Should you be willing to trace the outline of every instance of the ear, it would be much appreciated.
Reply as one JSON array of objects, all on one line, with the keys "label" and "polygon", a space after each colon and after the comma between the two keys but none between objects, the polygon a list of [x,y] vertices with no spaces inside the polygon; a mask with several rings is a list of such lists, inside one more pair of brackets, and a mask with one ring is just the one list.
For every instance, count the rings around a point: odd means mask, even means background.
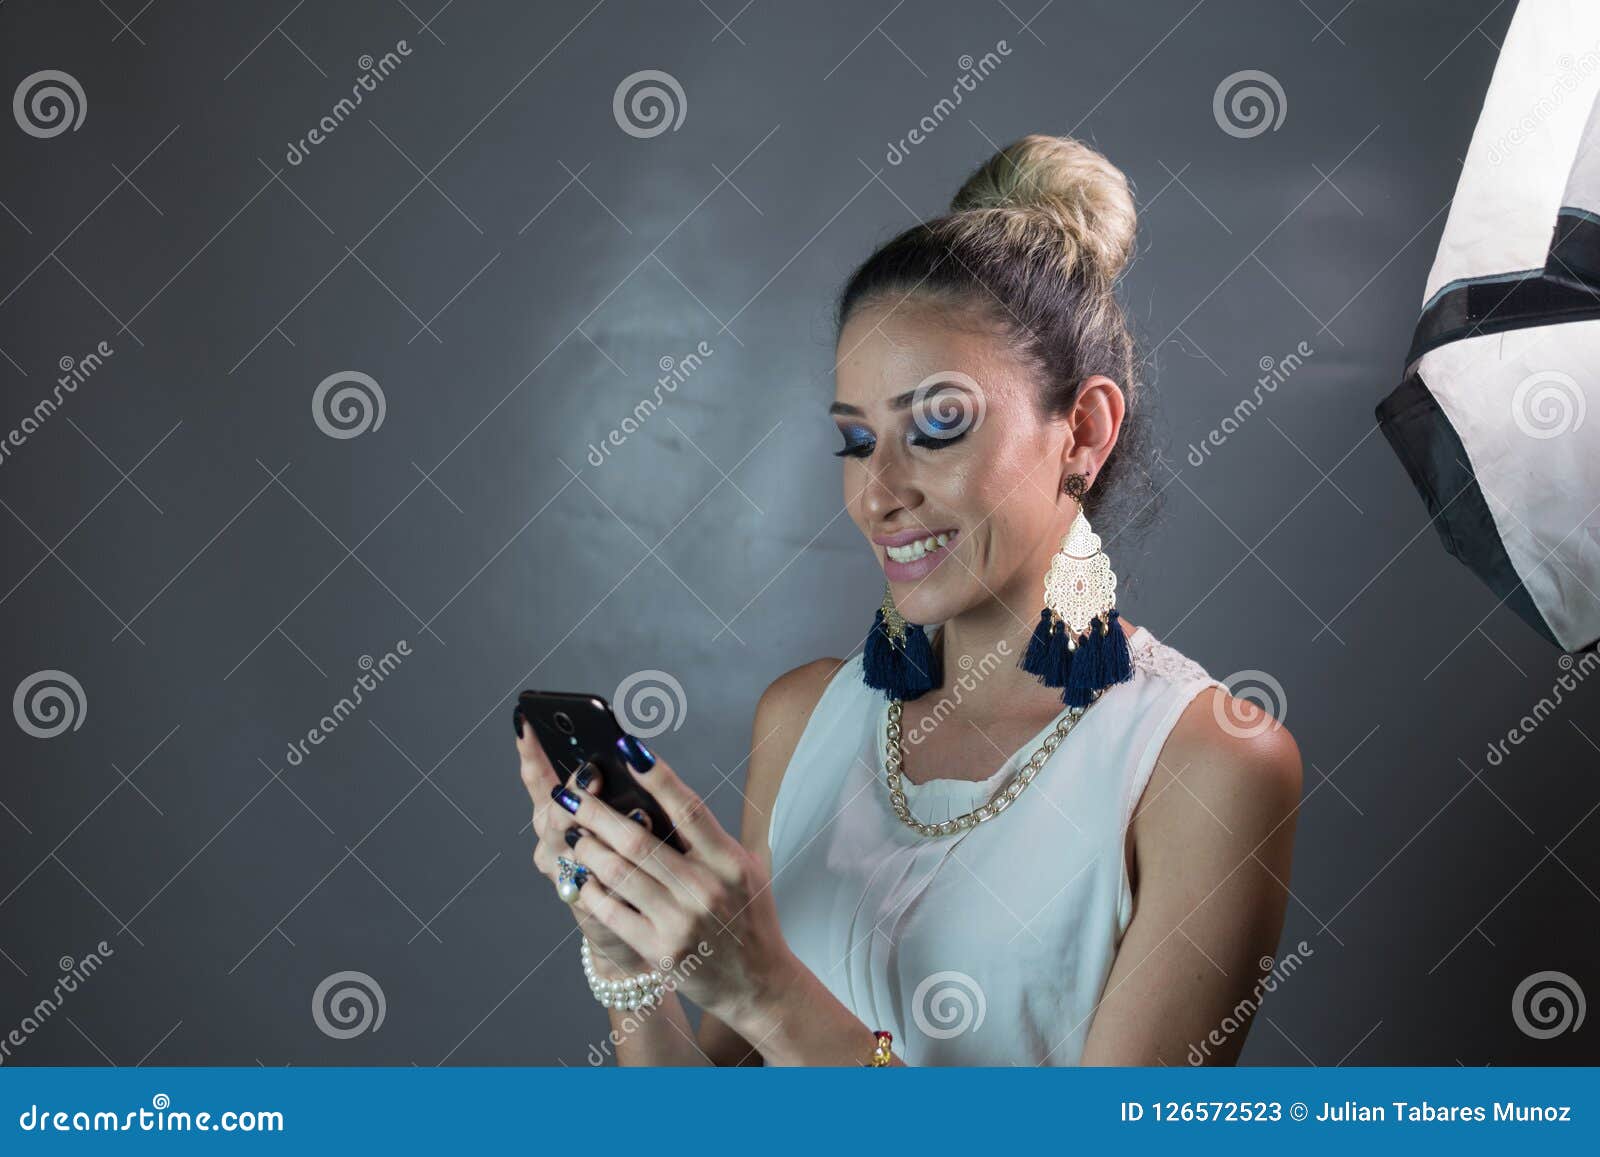
[{"label": "ear", "polygon": [[1117,383],[1105,375],[1093,375],[1085,380],[1079,388],[1069,418],[1071,437],[1064,446],[1062,464],[1063,473],[1088,473],[1093,479],[1115,445],[1125,413],[1125,397]]}]

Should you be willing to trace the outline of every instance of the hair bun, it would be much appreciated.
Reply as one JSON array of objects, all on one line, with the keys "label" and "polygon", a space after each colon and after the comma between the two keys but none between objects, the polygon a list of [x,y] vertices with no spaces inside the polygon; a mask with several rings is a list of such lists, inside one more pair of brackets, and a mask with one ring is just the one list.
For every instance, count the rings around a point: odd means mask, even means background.
[{"label": "hair bun", "polygon": [[1074,138],[1032,134],[1004,147],[967,179],[951,203],[952,213],[989,217],[998,211],[1013,219],[1006,222],[1006,235],[1031,251],[1054,246],[1069,273],[1086,265],[1109,280],[1118,276],[1133,252],[1138,215],[1126,176],[1099,151]]}]

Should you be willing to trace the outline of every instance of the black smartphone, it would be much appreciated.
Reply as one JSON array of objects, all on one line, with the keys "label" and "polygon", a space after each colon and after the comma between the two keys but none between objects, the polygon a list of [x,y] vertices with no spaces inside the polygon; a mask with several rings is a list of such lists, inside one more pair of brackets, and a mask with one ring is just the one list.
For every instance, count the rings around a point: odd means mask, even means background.
[{"label": "black smartphone", "polygon": [[588,761],[600,767],[602,780],[599,798],[625,816],[637,810],[645,816],[647,829],[680,852],[687,849],[657,800],[637,783],[628,765],[629,740],[605,699],[593,694],[527,690],[518,695],[520,709],[563,785]]}]

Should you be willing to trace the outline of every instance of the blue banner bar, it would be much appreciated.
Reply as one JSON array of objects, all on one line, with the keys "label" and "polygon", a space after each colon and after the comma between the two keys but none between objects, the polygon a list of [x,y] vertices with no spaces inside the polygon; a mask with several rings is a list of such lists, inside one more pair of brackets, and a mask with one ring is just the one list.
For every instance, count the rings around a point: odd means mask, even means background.
[{"label": "blue banner bar", "polygon": [[22,1154],[63,1148],[148,1151],[186,1144],[324,1153],[382,1146],[385,1152],[439,1152],[442,1145],[477,1153],[485,1144],[623,1153],[629,1145],[703,1154],[837,1151],[985,1147],[1023,1136],[1065,1153],[1102,1143],[1136,1151],[1228,1152],[1254,1144],[1295,1147],[1294,1152],[1413,1152],[1418,1145],[1448,1144],[1453,1152],[1504,1151],[1507,1143],[1559,1146],[1557,1152],[1596,1151],[1600,1069],[1420,1068],[1310,1069],[845,1069],[811,1070],[482,1069],[0,1068],[0,1153]]}]

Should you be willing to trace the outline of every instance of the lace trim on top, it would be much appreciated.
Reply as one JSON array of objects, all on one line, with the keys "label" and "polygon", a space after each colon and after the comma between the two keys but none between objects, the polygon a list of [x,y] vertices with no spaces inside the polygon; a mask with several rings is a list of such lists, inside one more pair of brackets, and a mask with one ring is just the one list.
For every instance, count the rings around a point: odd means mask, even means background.
[{"label": "lace trim on top", "polygon": [[1137,670],[1175,682],[1183,682],[1195,679],[1206,679],[1210,677],[1205,668],[1182,653],[1161,642],[1152,635],[1145,633],[1143,640],[1133,646],[1132,650]]}]

